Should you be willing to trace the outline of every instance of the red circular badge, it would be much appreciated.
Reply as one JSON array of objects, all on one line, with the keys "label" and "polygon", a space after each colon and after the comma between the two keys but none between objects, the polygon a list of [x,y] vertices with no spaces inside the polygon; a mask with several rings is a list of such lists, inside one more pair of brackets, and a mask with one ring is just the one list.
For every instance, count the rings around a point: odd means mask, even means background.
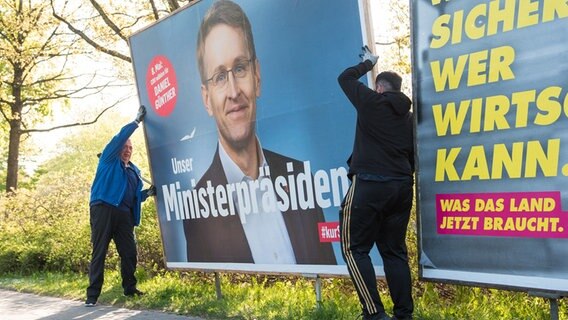
[{"label": "red circular badge", "polygon": [[148,66],[146,78],[146,88],[150,102],[155,112],[159,115],[164,117],[169,115],[174,109],[177,101],[178,89],[177,81],[175,71],[170,61],[164,56],[160,55],[154,57]]}]

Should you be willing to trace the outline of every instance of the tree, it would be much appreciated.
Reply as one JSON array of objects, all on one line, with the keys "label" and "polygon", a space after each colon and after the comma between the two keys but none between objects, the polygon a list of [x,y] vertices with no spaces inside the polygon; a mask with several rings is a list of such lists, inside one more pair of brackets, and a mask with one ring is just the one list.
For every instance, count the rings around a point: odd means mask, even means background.
[{"label": "tree", "polygon": [[63,23],[74,33],[94,49],[111,56],[122,62],[131,63],[128,47],[128,37],[135,31],[170,14],[181,7],[196,1],[194,0],[137,0],[116,2],[91,0],[72,1],[68,0],[50,0],[54,17]]},{"label": "tree", "polygon": [[[382,13],[373,18],[373,22],[375,25],[375,51],[380,57],[378,64],[378,70],[392,70],[398,72],[404,79],[403,89],[410,91],[412,87],[411,76],[410,22],[409,0],[372,0],[371,5],[375,11]],[[410,96],[412,92],[407,92]]]},{"label": "tree", "polygon": [[48,131],[55,129],[36,129],[32,127],[50,114],[53,103],[68,104],[70,99],[85,97],[99,92],[110,84],[95,84],[96,74],[70,75],[71,57],[81,54],[78,38],[63,31],[59,23],[50,13],[49,3],[31,0],[0,0],[0,55],[2,59],[0,66],[0,130],[6,126],[8,131],[8,142],[6,180],[6,191],[15,190],[18,186],[18,178],[19,160],[22,138],[33,132]]}]

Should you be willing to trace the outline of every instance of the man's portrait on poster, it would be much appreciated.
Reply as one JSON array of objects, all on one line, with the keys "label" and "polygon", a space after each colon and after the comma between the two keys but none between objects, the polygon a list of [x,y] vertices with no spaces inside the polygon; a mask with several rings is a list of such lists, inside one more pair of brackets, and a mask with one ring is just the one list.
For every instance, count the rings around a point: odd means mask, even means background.
[{"label": "man's portrait on poster", "polygon": [[337,264],[331,244],[319,242],[318,223],[324,222],[323,210],[317,204],[306,207],[298,204],[298,199],[313,197],[313,189],[295,185],[295,180],[287,177],[312,174],[306,168],[305,163],[263,148],[256,131],[257,101],[261,94],[261,65],[256,53],[251,25],[248,18],[240,6],[232,1],[222,0],[213,3],[202,20],[197,38],[197,49],[196,56],[201,82],[201,96],[206,111],[215,121],[218,137],[218,144],[209,167],[194,187],[213,213],[206,219],[186,219],[183,223],[187,246],[188,262],[222,262],[268,264]]}]

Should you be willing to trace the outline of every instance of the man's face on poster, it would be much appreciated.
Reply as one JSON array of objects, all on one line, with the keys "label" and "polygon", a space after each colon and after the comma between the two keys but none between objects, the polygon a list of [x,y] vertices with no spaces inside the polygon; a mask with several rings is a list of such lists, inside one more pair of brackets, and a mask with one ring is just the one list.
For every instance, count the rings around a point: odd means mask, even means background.
[{"label": "man's face on poster", "polygon": [[247,46],[242,30],[223,24],[214,27],[207,36],[204,43],[203,67],[208,80],[201,86],[202,98],[208,113],[215,118],[221,142],[224,146],[236,149],[243,148],[254,140],[255,136],[256,106],[256,100],[260,95],[260,74],[258,62],[252,58]]}]

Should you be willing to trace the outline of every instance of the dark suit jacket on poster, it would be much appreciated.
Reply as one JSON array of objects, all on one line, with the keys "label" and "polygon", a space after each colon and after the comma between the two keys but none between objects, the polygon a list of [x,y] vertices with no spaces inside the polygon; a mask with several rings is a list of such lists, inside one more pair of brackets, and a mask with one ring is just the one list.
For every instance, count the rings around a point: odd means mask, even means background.
[{"label": "dark suit jacket on poster", "polygon": [[[213,217],[184,220],[184,229],[187,242],[187,254],[189,262],[221,262],[254,263],[247,239],[238,214],[224,217]],[[282,214],[291,242],[297,264],[326,264],[335,265],[336,261],[331,244],[320,242],[317,226],[318,222],[324,222],[323,212],[321,208],[317,207],[313,209],[301,210],[294,210],[290,209]],[[272,179],[279,176],[287,177],[290,173],[286,172],[286,163],[292,162],[294,166],[294,175],[298,174],[304,163],[267,150],[263,150],[268,165],[270,169],[270,175]],[[211,164],[194,189],[206,187],[206,182],[210,180],[213,186],[223,185],[228,183],[221,163],[218,148]]]}]

